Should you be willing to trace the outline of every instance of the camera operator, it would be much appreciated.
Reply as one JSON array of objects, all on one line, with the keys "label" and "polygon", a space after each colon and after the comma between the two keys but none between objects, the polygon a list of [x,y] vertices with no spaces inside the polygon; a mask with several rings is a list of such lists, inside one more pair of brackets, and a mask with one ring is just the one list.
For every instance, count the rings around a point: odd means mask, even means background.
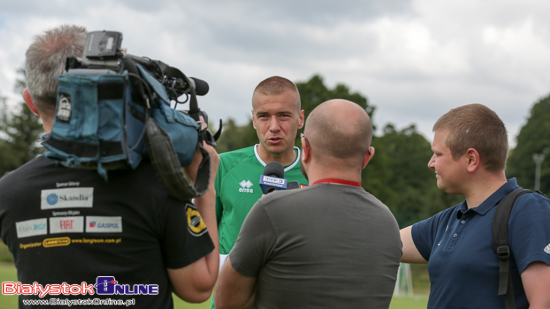
[{"label": "camera operator", "polygon": [[[173,308],[172,292],[187,302],[203,302],[210,296],[217,276],[219,260],[218,237],[215,213],[215,192],[213,183],[217,172],[219,157],[211,145],[203,144],[211,157],[211,176],[208,192],[191,202],[181,202],[171,197],[160,183],[150,162],[145,160],[135,169],[110,170],[108,181],[103,180],[95,169],[68,168],[44,156],[40,156],[0,179],[0,235],[14,257],[19,283],[24,284],[59,284],[96,285],[94,290],[89,289],[78,295],[58,295],[57,297],[73,300],[98,298],[131,301],[136,308]],[[30,109],[41,117],[46,133],[51,131],[56,108],[57,75],[65,73],[65,59],[70,56],[82,56],[87,33],[83,27],[65,25],[47,31],[36,37],[26,53],[26,70],[27,88],[23,96]],[[104,296],[99,290],[116,284],[129,286],[123,293]],[[184,170],[193,181],[202,155],[197,150],[193,163]],[[42,299],[31,293],[22,293],[19,297],[19,306],[24,307],[23,301],[30,299]],[[113,276],[113,281],[99,282],[99,276]],[[138,286],[145,287],[146,292],[136,290]]]}]

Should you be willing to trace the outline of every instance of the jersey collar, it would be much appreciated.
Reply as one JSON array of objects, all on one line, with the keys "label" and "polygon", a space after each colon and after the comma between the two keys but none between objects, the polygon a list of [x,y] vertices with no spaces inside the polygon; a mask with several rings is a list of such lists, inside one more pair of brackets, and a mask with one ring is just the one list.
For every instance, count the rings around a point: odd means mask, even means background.
[{"label": "jersey collar", "polygon": [[[285,173],[295,167],[298,163],[301,155],[300,148],[299,148],[295,146],[293,148],[296,152],[297,154],[296,159],[293,163],[288,166],[284,168]],[[257,144],[253,146],[254,152],[255,155],[258,161],[259,161],[265,168],[266,164],[260,157],[258,153],[257,148],[258,147],[261,145]]]}]

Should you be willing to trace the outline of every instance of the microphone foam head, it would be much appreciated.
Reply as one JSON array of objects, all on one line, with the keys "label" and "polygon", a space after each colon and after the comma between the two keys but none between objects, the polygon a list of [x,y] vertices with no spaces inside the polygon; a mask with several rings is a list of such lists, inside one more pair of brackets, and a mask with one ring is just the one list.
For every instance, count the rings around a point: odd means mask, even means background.
[{"label": "microphone foam head", "polygon": [[281,163],[280,163],[276,161],[272,161],[272,162],[267,163],[264,169],[264,175],[280,178],[284,178],[284,168]]}]

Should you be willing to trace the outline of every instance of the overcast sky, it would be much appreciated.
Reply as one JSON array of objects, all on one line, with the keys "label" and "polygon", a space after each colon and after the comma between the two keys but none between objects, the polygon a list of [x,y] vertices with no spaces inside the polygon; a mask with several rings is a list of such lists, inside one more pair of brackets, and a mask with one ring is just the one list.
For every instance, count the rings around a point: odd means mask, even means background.
[{"label": "overcast sky", "polygon": [[373,120],[379,129],[389,122],[401,129],[413,123],[428,140],[432,139],[431,127],[438,117],[452,108],[471,103],[482,103],[496,111],[506,124],[513,143],[533,104],[550,93],[550,1],[542,0],[459,0],[388,0],[374,1],[358,0],[342,1],[307,0],[251,1],[243,0],[224,1],[140,0],[116,1],[96,0],[62,1],[26,1],[0,0],[0,95],[8,98],[11,105],[20,101],[20,95],[13,93],[16,70],[24,65],[24,54],[34,35],[61,24],[79,24],[90,30],[112,30],[124,33],[123,46],[132,54],[162,61],[181,70],[187,75],[203,79],[211,85],[209,94],[198,99],[200,107],[208,112],[212,120],[232,117],[240,124],[246,123],[250,116],[252,91],[258,82],[270,76],[281,75],[293,81],[306,81],[315,74],[320,74],[330,89],[340,82],[365,96],[376,109]]}]

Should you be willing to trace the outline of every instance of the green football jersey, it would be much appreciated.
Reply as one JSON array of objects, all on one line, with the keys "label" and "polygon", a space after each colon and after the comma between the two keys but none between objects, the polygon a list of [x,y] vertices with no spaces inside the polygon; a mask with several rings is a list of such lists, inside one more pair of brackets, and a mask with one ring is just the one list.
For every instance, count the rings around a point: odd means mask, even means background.
[{"label": "green football jersey", "polygon": [[[266,163],[262,161],[258,154],[255,145],[242,149],[220,154],[220,162],[217,177],[215,182],[216,196],[216,211],[218,223],[220,250],[220,254],[228,254],[233,247],[245,218],[252,207],[263,194],[259,182],[260,178],[263,173]],[[300,171],[300,149],[297,147],[293,147],[297,155],[295,161],[290,165],[284,167],[285,172],[284,177],[289,181],[298,181],[300,185],[308,185],[307,181]]]}]

